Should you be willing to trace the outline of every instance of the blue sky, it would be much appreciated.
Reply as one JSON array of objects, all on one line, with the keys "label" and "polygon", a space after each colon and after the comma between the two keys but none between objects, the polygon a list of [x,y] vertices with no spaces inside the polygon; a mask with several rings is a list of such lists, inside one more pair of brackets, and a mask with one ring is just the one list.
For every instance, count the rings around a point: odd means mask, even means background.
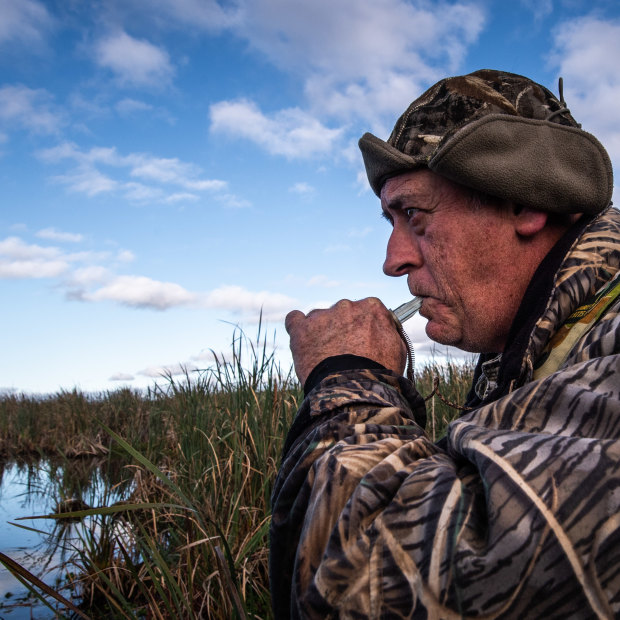
[{"label": "blue sky", "polygon": [[[620,128],[617,110],[620,99],[620,8],[615,0],[428,1],[408,0],[131,0],[78,1],[0,0],[0,287],[3,329],[0,338],[0,390],[51,392],[75,387],[90,391],[151,385],[162,373],[210,366],[213,352],[228,354],[235,324],[255,336],[260,309],[283,365],[290,363],[282,320],[286,312],[376,295],[392,308],[409,298],[405,281],[386,278],[381,269],[389,227],[379,219],[379,205],[365,179],[356,140],[367,130],[385,138],[410,101],[438,79],[486,67],[526,74],[557,92],[557,77],[564,76],[566,100],[575,117],[607,146],[616,170],[620,156]],[[407,323],[418,357],[431,351],[421,318]]]}]

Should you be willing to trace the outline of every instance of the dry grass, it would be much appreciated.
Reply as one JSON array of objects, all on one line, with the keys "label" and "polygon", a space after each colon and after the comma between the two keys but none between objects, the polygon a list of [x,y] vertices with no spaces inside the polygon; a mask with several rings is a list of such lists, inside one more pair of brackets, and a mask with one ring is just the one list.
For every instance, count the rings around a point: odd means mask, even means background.
[{"label": "dry grass", "polygon": [[465,401],[471,385],[475,366],[473,360],[466,362],[448,361],[444,363],[431,362],[417,370],[415,378],[418,391],[427,399],[427,432],[434,442],[444,435],[449,423],[463,413],[462,405]]},{"label": "dry grass", "polygon": [[[81,531],[82,547],[67,570],[72,574],[69,590],[83,601],[82,607],[91,617],[198,618],[267,618],[271,616],[267,569],[270,496],[283,440],[302,396],[298,383],[276,365],[260,337],[250,343],[241,335],[235,335],[232,363],[219,360],[212,369],[180,381],[170,380],[168,388],[143,394],[126,390],[91,397],[71,391],[40,399],[9,395],[0,400],[0,453],[6,458],[29,453],[76,455],[122,453],[134,463],[124,469],[126,495],[122,502],[101,509]],[[418,371],[418,385],[422,395],[433,391],[433,377],[439,377],[440,391],[450,400],[463,402],[471,375],[472,367],[452,364],[428,366]],[[448,421],[459,414],[434,398],[429,402],[430,432],[438,438]]]}]

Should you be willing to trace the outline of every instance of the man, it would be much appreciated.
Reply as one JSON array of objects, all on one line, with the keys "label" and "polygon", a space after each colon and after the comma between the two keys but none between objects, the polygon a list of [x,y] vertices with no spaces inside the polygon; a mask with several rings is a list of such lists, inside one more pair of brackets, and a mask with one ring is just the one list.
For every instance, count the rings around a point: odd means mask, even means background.
[{"label": "man", "polygon": [[442,80],[416,100],[398,121],[387,143],[367,133],[359,140],[369,180],[393,229],[383,270],[391,276],[406,276],[410,292],[421,297],[428,336],[437,341],[481,354],[468,404],[471,410],[449,426],[446,438],[434,445],[424,432],[424,401],[404,376],[406,349],[390,312],[376,299],[340,302],[328,310],[290,313],[286,319],[296,371],[307,394],[287,438],[273,497],[270,577],[276,618],[462,618],[605,618],[620,615],[620,214],[610,204],[613,181],[610,161],[599,141],[579,128],[561,99],[525,77],[486,69],[469,75]]}]

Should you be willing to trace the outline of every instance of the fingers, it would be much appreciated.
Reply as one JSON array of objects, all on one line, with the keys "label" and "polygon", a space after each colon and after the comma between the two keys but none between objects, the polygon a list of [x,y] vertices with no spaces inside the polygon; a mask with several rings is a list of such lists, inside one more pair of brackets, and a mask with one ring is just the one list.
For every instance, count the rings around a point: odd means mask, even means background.
[{"label": "fingers", "polygon": [[378,309],[387,310],[381,300],[376,297],[370,297],[357,301],[352,301],[348,299],[344,299],[340,300],[331,306],[328,310],[324,309],[314,309],[305,314],[298,310],[294,310],[288,313],[285,319],[285,329],[290,336],[292,330],[301,321],[305,319],[310,319],[317,318],[323,314],[327,314],[331,311],[342,312],[351,312],[361,308],[365,305],[369,306],[371,310]]},{"label": "fingers", "polygon": [[391,313],[378,298],[374,297],[354,302],[346,299],[339,301],[328,309],[316,309],[305,314],[297,309],[291,312],[285,317],[285,326],[290,338],[290,346],[297,375],[302,383],[314,367],[322,360],[339,355],[350,354],[375,360],[395,372],[403,373],[406,350]]}]

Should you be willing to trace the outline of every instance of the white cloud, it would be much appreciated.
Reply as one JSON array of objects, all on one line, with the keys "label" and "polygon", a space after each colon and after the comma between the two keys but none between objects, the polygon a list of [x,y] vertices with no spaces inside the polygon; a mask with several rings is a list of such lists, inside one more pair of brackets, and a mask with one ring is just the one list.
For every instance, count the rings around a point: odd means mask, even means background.
[{"label": "white cloud", "polygon": [[535,20],[539,21],[551,14],[553,10],[553,0],[521,0],[521,4],[525,6],[529,10],[533,13]]},{"label": "white cloud", "polygon": [[596,135],[608,150],[617,167],[620,166],[620,133],[617,110],[620,93],[620,75],[617,68],[617,60],[620,56],[620,20],[601,20],[594,17],[584,17],[561,23],[554,32],[554,48],[551,61],[558,69],[558,74],[564,78],[564,93],[567,104],[575,118],[582,124],[584,129]]},{"label": "white cloud", "polygon": [[[208,293],[200,293],[192,292],[175,283],[158,281],[143,276],[127,275],[109,277],[109,273],[94,269],[81,271],[84,287],[70,290],[69,296],[75,300],[92,302],[111,301],[134,308],[161,310],[167,310],[177,307],[183,307],[224,310],[237,315],[242,315],[245,320],[257,321],[262,310],[264,319],[279,320],[296,304],[295,300],[285,295],[266,291],[253,292],[238,286],[231,285],[219,287]],[[104,285],[93,291],[84,290],[99,276],[108,280]],[[90,276],[92,281],[87,281]]]},{"label": "white cloud", "polygon": [[68,270],[69,264],[57,248],[47,248],[32,244],[28,244],[16,237],[9,237],[0,242],[0,279],[27,279],[50,278],[58,277]]},{"label": "white cloud", "polygon": [[84,238],[82,234],[65,232],[56,229],[52,227],[50,228],[46,228],[41,230],[36,233],[36,236],[40,238],[64,242],[76,243],[81,242]]},{"label": "white cloud", "polygon": [[125,98],[117,103],[115,106],[116,111],[123,116],[127,116],[136,113],[147,112],[152,110],[153,106],[144,102],[136,100],[129,98]]},{"label": "white cloud", "polygon": [[330,152],[342,133],[342,129],[330,129],[319,122],[316,118],[297,108],[283,109],[271,117],[264,115],[253,102],[245,100],[225,101],[212,105],[210,109],[211,131],[227,133],[254,142],[271,154],[282,155],[291,158],[304,158]]},{"label": "white cloud", "polygon": [[91,197],[95,196],[101,193],[115,191],[119,185],[115,180],[93,168],[85,166],[81,166],[65,175],[55,175],[53,179],[68,186],[71,191],[79,193],[83,193]]},{"label": "white cloud", "polygon": [[24,242],[20,237],[8,237],[0,242],[0,257],[3,256],[8,259],[23,260],[61,260],[67,263],[75,263],[105,260],[110,258],[110,252],[93,252],[87,251],[67,253],[54,246],[42,246],[35,244],[31,244]]},{"label": "white cloud", "polygon": [[130,307],[164,310],[174,307],[196,305],[196,295],[188,291],[181,286],[171,282],[164,282],[141,276],[122,275],[117,277],[109,283],[93,292],[85,293],[82,298],[89,301],[114,301]]},{"label": "white cloud", "polygon": [[[360,196],[368,193],[372,191],[368,179],[365,168],[361,167],[356,174],[356,178],[354,186],[357,188],[357,195]],[[362,163],[358,159],[358,164]]]},{"label": "white cloud", "polygon": [[63,123],[61,115],[53,109],[52,98],[48,91],[41,89],[31,89],[23,85],[7,85],[0,88],[0,123],[4,123],[9,128],[17,127],[26,129],[34,133],[47,134],[57,133]]},{"label": "white cloud", "polygon": [[126,263],[132,262],[136,259],[134,253],[128,250],[119,250],[116,256],[116,258],[119,262]]},{"label": "white cloud", "polygon": [[227,193],[222,194],[218,194],[216,197],[217,200],[229,208],[238,209],[243,208],[247,208],[252,206],[251,202],[245,199],[239,197],[233,194]]},{"label": "white cloud", "polygon": [[[67,253],[56,247],[25,243],[20,237],[8,237],[0,241],[0,279],[17,279],[48,278],[57,279],[59,288],[64,291],[67,298],[75,301],[92,302],[110,301],[133,308],[163,310],[179,307],[222,310],[233,313],[251,321],[257,321],[262,310],[264,319],[279,320],[296,304],[295,300],[283,294],[266,291],[255,292],[233,285],[219,287],[209,292],[191,292],[175,282],[165,282],[138,275],[118,275],[110,269],[115,262],[130,262],[134,257],[130,251],[122,250],[114,254],[107,252],[83,252]],[[107,261],[109,266],[104,266],[103,261]]]},{"label": "white cloud", "polygon": [[42,259],[22,260],[7,260],[0,257],[0,278],[5,279],[29,279],[52,278],[56,277],[64,273],[68,267],[67,263],[61,260],[46,260]]},{"label": "white cloud", "polygon": [[306,196],[315,193],[315,188],[309,184],[305,182],[298,182],[288,189],[290,192]]},{"label": "white cloud", "polygon": [[[327,0],[316,0],[306,3],[292,3],[287,0],[252,0],[244,3],[244,22],[238,26],[253,46],[261,51],[277,65],[299,70],[329,72],[349,78],[369,77],[394,66],[408,71],[413,68],[429,70],[420,56],[427,55],[460,59],[464,44],[477,38],[483,23],[483,15],[478,5],[470,2],[440,2],[432,4],[420,1],[386,0],[363,2],[356,0],[341,0],[337,3]],[[441,35],[445,37],[438,46],[438,39]],[[449,33],[453,40],[446,40]]]},{"label": "white cloud", "polygon": [[[44,246],[27,243],[18,237],[8,237],[0,241],[0,278],[22,279],[39,278],[57,278],[61,289],[69,289],[69,295],[73,298],[82,299],[86,287],[109,280],[113,277],[112,273],[99,263],[107,261],[126,262],[133,260],[133,254],[128,251],[119,251],[115,256],[108,252],[66,252],[54,246]],[[37,232],[38,237],[62,241],[76,242],[80,236],[57,231],[52,228]]]},{"label": "white cloud", "polygon": [[[415,94],[420,92],[419,87],[456,70],[466,54],[467,48],[479,35],[485,22],[484,3],[474,0],[448,0],[436,2],[425,0],[337,0],[316,0],[292,3],[288,0],[237,0],[232,3],[220,3],[215,0],[153,0],[149,17],[161,20],[161,15],[169,23],[211,32],[226,29],[244,40],[273,64],[304,81],[315,110],[367,119],[378,113],[401,112]],[[539,0],[537,11],[547,11],[551,0]],[[140,0],[124,0],[141,7]],[[372,108],[379,103],[383,109]],[[532,0],[522,0],[532,6]]]},{"label": "white cloud", "polygon": [[[176,119],[166,107],[159,106],[155,106],[147,102],[130,98],[125,98],[117,102],[113,107],[118,115],[125,118],[134,117],[141,115],[150,119],[162,120],[171,125],[176,124]],[[103,112],[107,113],[109,109],[105,108]]]},{"label": "white cloud", "polygon": [[108,381],[131,381],[136,380],[134,376],[130,374],[121,372],[118,372],[109,377]]},{"label": "white cloud", "polygon": [[183,375],[190,374],[199,368],[192,364],[186,364],[176,363],[174,364],[159,366],[152,366],[138,372],[137,374],[153,378],[159,378]]},{"label": "white cloud", "polygon": [[303,3],[292,3],[287,0],[252,0],[244,3],[244,19],[238,29],[254,48],[258,49],[277,66],[305,77],[307,92],[315,108],[346,118],[351,114],[359,118],[374,118],[376,114],[401,112],[413,96],[420,93],[420,84],[456,70],[464,57],[468,46],[478,37],[484,22],[484,14],[478,3],[465,1],[431,3],[420,0],[409,2],[402,0],[377,0],[373,2],[319,0]]},{"label": "white cloud", "polygon": [[156,86],[167,85],[173,77],[174,69],[166,51],[144,40],[135,39],[122,30],[107,36],[99,40],[95,45],[95,58],[99,65],[112,71],[123,85],[140,86]]},{"label": "white cloud", "polygon": [[[191,163],[183,162],[176,158],[160,158],[142,153],[119,154],[115,148],[105,147],[94,147],[89,150],[82,150],[75,143],[66,142],[39,152],[39,157],[51,163],[57,163],[67,160],[75,162],[76,167],[67,174],[56,176],[55,179],[68,185],[71,190],[93,196],[103,192],[121,191],[128,200],[139,202],[155,201],[160,202],[178,202],[184,200],[196,200],[197,196],[192,192],[221,192],[227,188],[227,183],[223,180],[202,178],[202,169]],[[99,170],[103,167],[124,170],[130,180],[118,181]],[[171,193],[167,188],[145,184],[132,179],[137,179],[158,184],[176,186],[188,191]]]},{"label": "white cloud", "polygon": [[[162,14],[167,21],[181,24],[186,27],[209,31],[219,31],[224,28],[234,26],[240,19],[242,9],[236,5],[240,3],[221,3],[216,0],[151,0],[148,4],[149,10],[145,18],[152,16],[161,19]],[[140,9],[144,7],[144,0],[122,0],[122,6],[134,4]],[[222,6],[222,4],[232,4],[231,8]]]},{"label": "white cloud", "polygon": [[167,364],[163,366],[150,366],[144,370],[140,370],[137,374],[155,379],[160,379],[166,377],[177,377],[180,375],[184,375],[191,374],[199,368],[194,364],[185,362],[187,363],[183,363]]},{"label": "white cloud", "polygon": [[61,253],[59,249],[54,247],[44,247],[33,244],[28,244],[18,237],[9,237],[0,242],[0,256],[3,255],[10,258],[31,260],[29,259],[49,259],[59,257]]},{"label": "white cloud", "polygon": [[166,200],[166,193],[159,187],[148,186],[141,183],[129,182],[122,185],[125,198],[134,202],[160,202]]},{"label": "white cloud", "polygon": [[83,295],[82,290],[87,287],[100,284],[110,280],[113,276],[108,268],[98,265],[92,265],[75,269],[67,279],[65,285],[73,289],[80,289],[77,291],[72,291],[72,296],[79,298]]},{"label": "white cloud", "polygon": [[195,165],[179,161],[177,158],[158,158],[141,154],[132,154],[118,160],[131,167],[131,176],[164,183],[175,184],[190,190],[199,191],[223,190],[226,186],[226,182],[219,180],[212,180],[195,178],[200,174],[199,168]]},{"label": "white cloud", "polygon": [[[346,150],[340,143],[345,131],[360,121],[380,135],[387,134],[395,119],[417,95],[437,79],[456,72],[464,60],[468,47],[477,39],[484,25],[485,16],[481,3],[468,0],[432,3],[425,0],[377,0],[373,2],[354,0],[315,0],[311,2],[290,2],[286,0],[240,0],[239,18],[229,27],[276,66],[303,80],[308,109],[290,108],[266,115],[252,100],[224,101],[211,106],[211,128],[254,142],[272,154],[298,158]],[[326,118],[337,119],[344,127],[328,128]]]},{"label": "white cloud", "polygon": [[272,320],[278,320],[284,317],[286,313],[295,307],[296,300],[280,293],[272,293],[267,291],[251,292],[239,286],[227,285],[216,289],[204,296],[203,303],[204,307],[228,310],[234,313],[252,317],[256,319],[262,310],[263,317]]},{"label": "white cloud", "polygon": [[198,354],[191,356],[191,360],[196,361],[204,362],[205,361],[216,361],[216,357],[219,360],[228,360],[225,353],[216,353],[211,350],[203,350]]},{"label": "white cloud", "polygon": [[199,196],[188,192],[180,192],[168,195],[164,200],[168,203],[175,203],[180,202],[195,201],[199,200]]},{"label": "white cloud", "polygon": [[26,43],[30,46],[42,43],[45,35],[52,25],[53,20],[43,4],[34,0],[2,0],[0,4],[0,43],[11,42],[19,42]]}]

